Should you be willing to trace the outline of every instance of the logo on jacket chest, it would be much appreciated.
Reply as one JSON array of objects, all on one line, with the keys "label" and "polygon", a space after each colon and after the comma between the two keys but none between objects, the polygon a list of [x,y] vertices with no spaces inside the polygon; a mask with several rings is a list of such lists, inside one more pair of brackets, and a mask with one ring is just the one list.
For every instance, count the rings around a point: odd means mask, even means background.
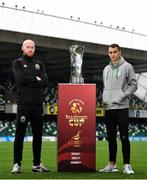
[{"label": "logo on jacket chest", "polygon": [[36,70],[40,70],[40,65],[39,64],[35,64],[35,68]]},{"label": "logo on jacket chest", "polygon": [[[39,64],[35,64],[34,66],[36,70],[40,70],[40,65]],[[23,64],[23,66],[25,69],[30,68],[32,68],[27,65],[28,64]]]},{"label": "logo on jacket chest", "polygon": [[25,64],[22,66],[25,68],[27,68],[27,65]]}]

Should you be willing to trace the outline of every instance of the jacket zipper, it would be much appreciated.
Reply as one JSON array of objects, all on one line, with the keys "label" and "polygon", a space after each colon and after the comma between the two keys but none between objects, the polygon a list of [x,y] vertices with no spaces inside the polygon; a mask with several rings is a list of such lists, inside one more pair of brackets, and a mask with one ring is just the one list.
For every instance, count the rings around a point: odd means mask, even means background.
[{"label": "jacket zipper", "polygon": [[108,105],[111,110],[112,102],[112,85],[114,73],[114,67],[112,70],[112,76],[110,86],[110,90],[109,103]]}]

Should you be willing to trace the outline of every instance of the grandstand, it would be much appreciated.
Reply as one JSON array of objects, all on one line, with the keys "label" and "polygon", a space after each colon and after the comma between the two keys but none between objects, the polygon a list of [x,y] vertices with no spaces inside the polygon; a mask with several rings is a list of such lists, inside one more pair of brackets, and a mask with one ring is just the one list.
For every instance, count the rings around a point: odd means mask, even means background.
[{"label": "grandstand", "polygon": [[[129,126],[129,134],[130,140],[145,141],[147,140],[147,123],[143,122],[140,122],[132,121]],[[16,122],[14,121],[10,121],[6,120],[8,121],[0,121],[0,141],[13,141],[14,139],[16,127]],[[44,122],[43,131],[43,139],[48,140],[50,140],[51,139],[47,137],[54,137],[53,140],[55,140],[57,135],[57,125],[56,121],[46,121]],[[106,128],[104,124],[104,122],[101,122],[97,121],[96,126],[96,136],[97,140],[107,140],[107,137]],[[26,137],[28,136],[32,136],[30,123],[29,122],[26,133]],[[119,135],[118,133],[118,137],[119,139]],[[26,140],[28,140],[27,138]]]},{"label": "grandstand", "polygon": [[[102,82],[102,71],[105,65],[108,63],[107,48],[110,43],[115,42],[119,43],[123,51],[123,55],[134,67],[137,74],[139,85],[139,87],[135,95],[131,96],[130,107],[130,122],[129,131],[131,140],[147,140],[147,86],[146,82],[147,74],[146,76],[147,68],[147,51],[145,51],[147,44],[147,36],[142,34],[137,33],[96,24],[84,22],[68,18],[57,17],[52,15],[37,13],[39,12],[33,12],[22,9],[0,5],[0,19],[1,23],[0,32],[1,37],[0,42],[1,49],[0,50],[0,113],[1,117],[0,122],[0,140],[2,141],[6,140],[9,141],[14,140],[16,121],[15,123],[16,104],[14,82],[11,66],[12,60],[21,55],[20,48],[22,41],[27,38],[31,38],[35,41],[37,46],[36,53],[37,58],[43,60],[49,77],[49,86],[44,93],[45,97],[44,106],[45,119],[44,126],[44,131],[43,133],[44,137],[54,137],[54,141],[57,134],[57,117],[58,91],[57,87],[58,83],[69,83],[70,75],[70,58],[69,49],[71,45],[75,44],[84,45],[85,51],[83,62],[83,76],[85,79],[85,83],[96,83],[97,87],[96,95],[97,113],[96,115],[97,119],[96,132],[97,140],[103,140],[107,139],[106,130],[103,121],[104,115],[103,111],[102,96],[103,83]],[[31,129],[29,124],[26,135],[27,136],[31,136]],[[34,19],[34,27],[29,19]],[[123,36],[128,39],[127,44],[124,40]],[[49,111],[49,107],[53,107],[53,112]]]}]

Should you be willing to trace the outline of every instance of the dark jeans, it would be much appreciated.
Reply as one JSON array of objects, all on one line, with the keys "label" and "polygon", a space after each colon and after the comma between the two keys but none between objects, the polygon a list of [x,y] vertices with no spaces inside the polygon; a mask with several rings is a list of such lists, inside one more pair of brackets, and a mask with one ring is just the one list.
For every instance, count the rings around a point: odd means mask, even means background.
[{"label": "dark jeans", "polygon": [[23,143],[27,126],[28,124],[28,122],[29,120],[32,128],[33,141],[32,145],[33,151],[33,163],[34,165],[38,165],[40,163],[41,153],[42,139],[43,121],[42,115],[43,113],[43,109],[42,105],[18,105],[17,114],[17,118],[16,129],[14,145],[14,163],[19,163],[17,164],[21,165],[22,156],[23,148]]},{"label": "dark jeans", "polygon": [[108,137],[109,151],[109,161],[111,161],[116,162],[117,148],[117,126],[120,134],[120,137],[122,145],[123,161],[124,164],[130,164],[130,144],[128,136],[128,127],[129,123],[128,116],[128,109],[119,109],[115,110],[106,110],[105,113],[105,121],[107,132]]}]

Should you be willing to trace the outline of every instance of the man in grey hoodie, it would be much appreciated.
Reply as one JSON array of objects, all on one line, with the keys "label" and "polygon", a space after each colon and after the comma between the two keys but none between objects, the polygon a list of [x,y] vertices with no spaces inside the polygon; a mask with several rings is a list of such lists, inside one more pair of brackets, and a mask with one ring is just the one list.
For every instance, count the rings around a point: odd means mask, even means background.
[{"label": "man in grey hoodie", "polygon": [[105,121],[107,132],[108,137],[109,153],[109,161],[105,168],[104,168],[98,171],[103,172],[116,172],[118,171],[116,163],[117,147],[117,126],[119,131],[122,145],[122,149],[124,168],[123,172],[127,174],[134,174],[134,172],[131,167],[130,162],[130,144],[128,136],[128,129],[129,121],[128,117],[129,99],[130,95],[132,95],[137,89],[137,83],[135,73],[133,68],[131,64],[125,61],[125,60],[121,55],[121,49],[119,45],[117,44],[111,44],[108,49],[108,53],[111,61],[110,61],[109,65],[106,66],[103,71],[103,81],[104,85],[103,96],[103,104],[105,108]]}]

